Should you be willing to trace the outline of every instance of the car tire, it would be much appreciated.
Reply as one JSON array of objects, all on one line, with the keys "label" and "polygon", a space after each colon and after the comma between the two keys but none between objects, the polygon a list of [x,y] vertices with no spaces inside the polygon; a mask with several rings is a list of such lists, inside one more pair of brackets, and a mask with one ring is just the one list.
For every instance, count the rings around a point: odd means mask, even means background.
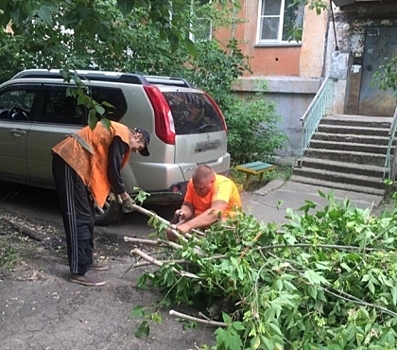
[{"label": "car tire", "polygon": [[95,221],[95,225],[100,226],[105,226],[120,220],[123,217],[124,213],[123,213],[121,204],[120,204],[115,201],[106,201],[104,207],[100,208],[96,207]]}]

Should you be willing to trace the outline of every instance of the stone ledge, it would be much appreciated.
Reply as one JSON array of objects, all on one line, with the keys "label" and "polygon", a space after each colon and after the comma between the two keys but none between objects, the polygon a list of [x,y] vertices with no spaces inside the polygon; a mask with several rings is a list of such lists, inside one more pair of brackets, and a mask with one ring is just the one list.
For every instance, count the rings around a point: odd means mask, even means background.
[{"label": "stone ledge", "polygon": [[[239,92],[260,92],[260,91],[272,93],[316,94],[321,85],[322,78],[308,78],[300,77],[278,76],[253,76],[249,77],[245,77],[239,78],[237,82],[233,84],[232,89]],[[262,83],[267,83],[267,89],[262,88]]]}]

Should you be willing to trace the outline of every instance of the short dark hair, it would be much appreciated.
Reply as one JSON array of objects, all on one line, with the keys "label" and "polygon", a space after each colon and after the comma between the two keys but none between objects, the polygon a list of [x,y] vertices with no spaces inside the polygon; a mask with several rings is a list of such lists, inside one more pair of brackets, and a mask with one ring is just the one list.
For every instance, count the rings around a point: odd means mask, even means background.
[{"label": "short dark hair", "polygon": [[193,180],[193,182],[197,182],[204,181],[215,176],[215,174],[212,168],[207,165],[203,164],[201,164],[194,170],[192,178]]}]

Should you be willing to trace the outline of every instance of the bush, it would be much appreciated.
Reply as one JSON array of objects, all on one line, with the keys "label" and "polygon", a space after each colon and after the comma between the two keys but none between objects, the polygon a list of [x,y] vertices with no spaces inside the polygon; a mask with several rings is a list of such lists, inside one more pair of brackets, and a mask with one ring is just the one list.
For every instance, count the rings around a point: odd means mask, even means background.
[{"label": "bush", "polygon": [[241,164],[256,161],[272,161],[275,154],[275,150],[283,148],[287,138],[277,126],[280,118],[275,112],[275,104],[272,102],[266,102],[263,98],[262,94],[258,93],[244,100],[240,99],[234,95],[231,96],[229,106],[224,112],[228,128],[228,149],[231,155],[233,164]]}]

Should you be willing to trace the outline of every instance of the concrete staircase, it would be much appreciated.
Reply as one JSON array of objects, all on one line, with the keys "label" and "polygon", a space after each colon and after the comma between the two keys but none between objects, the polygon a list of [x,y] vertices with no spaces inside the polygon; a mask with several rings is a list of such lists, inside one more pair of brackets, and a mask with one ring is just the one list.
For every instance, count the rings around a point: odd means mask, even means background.
[{"label": "concrete staircase", "polygon": [[383,182],[383,176],[388,140],[388,134],[392,118],[359,116],[337,115],[322,118],[318,130],[313,136],[309,148],[305,153],[302,162],[302,167],[295,167],[293,172],[292,181],[349,191],[360,192],[384,196],[385,186]]}]

